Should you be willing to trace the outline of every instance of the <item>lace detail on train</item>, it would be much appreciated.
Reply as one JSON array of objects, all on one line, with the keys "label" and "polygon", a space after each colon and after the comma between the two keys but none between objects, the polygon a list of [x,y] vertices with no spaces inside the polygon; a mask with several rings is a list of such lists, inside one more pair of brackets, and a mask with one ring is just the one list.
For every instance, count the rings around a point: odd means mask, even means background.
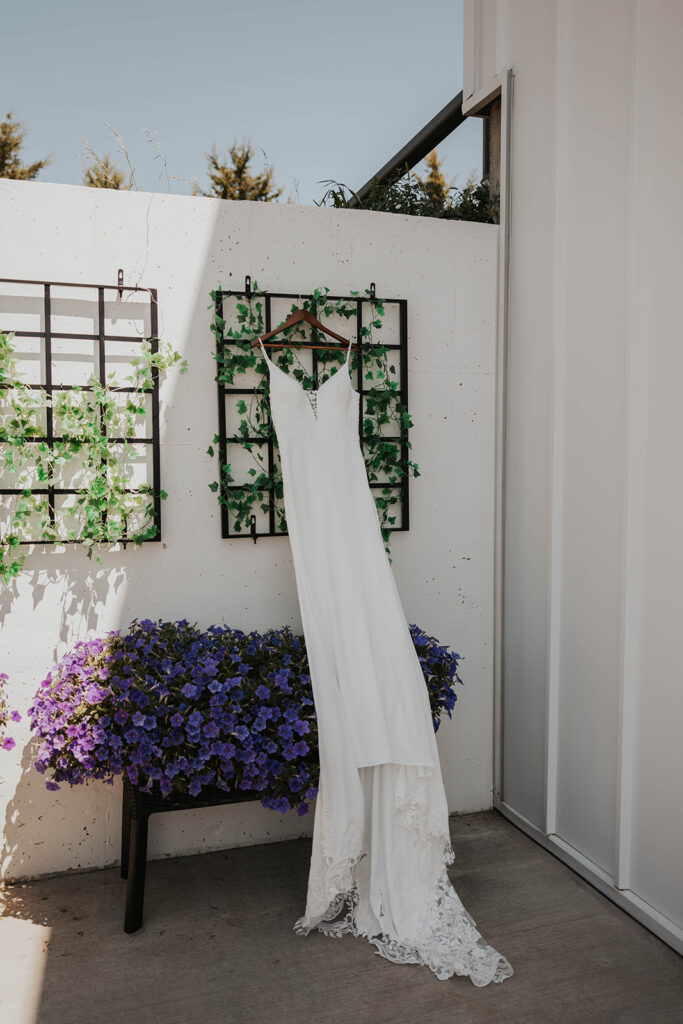
[{"label": "lace detail on train", "polygon": [[[378,900],[375,926],[367,927],[368,914],[363,915],[359,876],[370,850],[364,845],[357,854],[337,860],[332,855],[320,859],[312,856],[306,915],[296,921],[294,931],[303,937],[315,929],[330,937],[340,938],[345,934],[365,937],[385,959],[397,964],[411,964],[429,967],[439,980],[446,980],[454,975],[467,976],[477,988],[503,981],[514,973],[505,957],[483,939],[474,920],[462,904],[448,876],[447,866],[455,860],[449,834],[445,835],[427,794],[431,773],[424,773],[417,783],[417,788],[407,796],[396,796],[394,806],[396,824],[410,831],[414,856],[414,865],[433,878],[430,893],[412,919],[412,929],[398,937],[390,914],[385,913],[384,900],[392,895],[374,890],[374,898]],[[330,841],[331,822],[323,801],[320,809],[324,843]],[[351,849],[368,838],[356,830],[346,848]]]},{"label": "lace detail on train", "polygon": [[400,778],[400,784],[394,794],[394,811],[397,824],[401,825],[412,833],[414,842],[420,846],[437,844],[441,848],[442,858],[446,864],[453,863],[454,857],[448,827],[448,814],[444,796],[441,800],[430,799],[434,772],[430,769],[421,768],[416,771],[416,778],[411,778],[411,786],[405,786],[405,768]]},{"label": "lace detail on train", "polygon": [[431,902],[426,908],[414,944],[409,945],[384,936],[368,937],[381,955],[395,963],[406,964],[417,964],[429,967],[439,980],[446,980],[454,975],[469,976],[474,986],[483,987],[492,982],[501,982],[513,974],[513,970],[506,958],[486,942],[477,929],[474,920],[463,906],[450,881],[445,866]]},{"label": "lace detail on train", "polygon": [[[371,934],[359,927],[356,920],[359,903],[358,887],[353,877],[355,864],[348,863],[340,866],[336,876],[349,878],[348,886],[333,898],[320,920],[313,926],[305,917],[299,918],[293,927],[296,933],[305,937],[314,927],[328,937],[340,938],[345,934],[365,937],[384,958],[394,963],[426,966],[441,980],[446,980],[454,975],[468,976],[476,987],[502,982],[514,973],[507,959],[483,939],[474,920],[462,904],[451,883],[445,865],[435,888],[432,900],[426,906],[413,942],[400,941],[386,933]],[[380,923],[384,916],[380,909]]]},{"label": "lace detail on train", "polygon": [[347,821],[342,828],[338,828],[329,813],[325,796],[325,787],[321,779],[316,806],[313,845],[309,874],[305,915],[296,920],[294,929],[297,933],[305,935],[322,921],[337,916],[346,895],[354,891],[356,887],[354,874],[358,863],[364,855],[362,822]]},{"label": "lace detail on train", "polygon": [[[347,892],[340,893],[331,904],[325,917],[316,927],[318,932],[336,939],[348,934],[366,938],[377,949],[378,953],[393,964],[413,964],[430,969],[441,982],[456,975],[468,977],[477,988],[503,981],[514,973],[506,957],[482,938],[471,915],[462,904],[444,868],[414,944],[407,944],[385,934],[369,935],[356,925],[356,912],[358,904],[358,889],[354,884]],[[308,935],[310,930],[300,918],[294,929],[298,935]]]}]

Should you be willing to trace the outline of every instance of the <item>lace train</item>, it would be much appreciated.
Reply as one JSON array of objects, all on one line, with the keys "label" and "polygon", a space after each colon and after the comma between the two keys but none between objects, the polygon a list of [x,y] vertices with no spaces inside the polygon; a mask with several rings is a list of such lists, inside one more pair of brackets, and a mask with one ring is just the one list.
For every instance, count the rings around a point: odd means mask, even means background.
[{"label": "lace train", "polygon": [[[429,967],[439,980],[446,980],[454,975],[468,976],[476,987],[504,981],[514,973],[508,960],[484,940],[449,879],[447,865],[455,861],[449,835],[444,832],[448,812],[429,788],[434,776],[430,770],[414,769],[407,776],[405,766],[382,766],[361,771],[378,772],[383,768],[405,769],[390,775],[394,798],[391,842],[381,844],[367,823],[372,820],[372,808],[368,808],[366,829],[355,828],[345,834],[344,856],[336,857],[328,851],[340,848],[320,791],[316,818],[306,914],[295,921],[294,932],[306,936],[313,928],[332,938],[348,934],[366,937],[381,956],[396,964],[415,964]],[[420,879],[409,888],[397,878],[393,893],[389,877],[372,875],[371,853],[383,860],[389,851],[390,858],[396,853],[403,878]],[[366,786],[366,803],[373,786],[387,785],[387,774]],[[318,828],[325,840],[321,847],[315,832]],[[402,900],[406,892],[415,899]]]},{"label": "lace train", "polygon": [[[484,940],[476,927],[476,923],[459,900],[444,868],[434,899],[425,916],[421,938],[409,945],[385,934],[371,935],[357,925],[358,890],[355,886],[346,893],[340,894],[330,906],[328,913],[314,928],[327,936],[341,938],[343,934],[366,937],[383,957],[396,964],[411,964],[429,967],[439,980],[446,980],[455,975],[468,976],[477,988],[503,981],[514,973],[508,960]],[[304,916],[295,922],[294,929],[297,934],[305,936],[312,930]]]}]

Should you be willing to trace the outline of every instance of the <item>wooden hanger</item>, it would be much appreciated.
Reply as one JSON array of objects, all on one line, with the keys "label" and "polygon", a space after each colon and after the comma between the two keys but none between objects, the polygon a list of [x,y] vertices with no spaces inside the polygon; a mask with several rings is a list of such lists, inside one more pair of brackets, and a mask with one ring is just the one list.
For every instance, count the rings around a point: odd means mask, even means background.
[{"label": "wooden hanger", "polygon": [[[326,327],[310,312],[304,309],[296,309],[283,323],[276,328],[254,339],[251,343],[251,347],[264,342],[286,329],[300,322],[305,321],[322,332],[334,338],[348,346],[350,341]],[[325,345],[310,343],[297,343],[291,347],[302,348],[312,348],[339,351],[339,345]],[[281,343],[267,346],[270,347],[282,347]],[[354,343],[350,347],[358,349],[358,344]]]}]

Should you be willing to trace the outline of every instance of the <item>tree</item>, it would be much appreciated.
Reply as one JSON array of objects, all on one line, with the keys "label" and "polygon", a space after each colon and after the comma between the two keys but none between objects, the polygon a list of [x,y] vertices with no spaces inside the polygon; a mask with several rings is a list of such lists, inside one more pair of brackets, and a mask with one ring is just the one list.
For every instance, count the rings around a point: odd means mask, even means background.
[{"label": "tree", "polygon": [[426,158],[427,172],[425,177],[416,176],[421,183],[428,198],[438,208],[445,208],[448,202],[450,190],[454,187],[452,183],[447,183],[442,170],[442,163],[435,148]]},{"label": "tree", "polygon": [[196,185],[192,194],[233,200],[247,200],[267,202],[277,199],[284,190],[275,186],[273,179],[273,168],[267,165],[261,173],[252,174],[249,165],[254,155],[254,150],[249,141],[242,143],[234,143],[229,150],[231,165],[221,159],[214,145],[207,156],[209,163],[208,175],[211,182],[212,192],[203,192]]},{"label": "tree", "polygon": [[86,186],[100,188],[121,189],[128,190],[132,187],[130,181],[126,182],[124,172],[113,163],[106,151],[101,159],[91,149],[94,159],[92,165],[84,167],[83,176],[83,182]]},{"label": "tree", "polygon": [[51,158],[47,157],[28,165],[22,164],[20,153],[26,133],[23,124],[14,120],[12,110],[0,124],[0,177],[22,180],[30,180],[35,178],[39,172],[51,162]]}]

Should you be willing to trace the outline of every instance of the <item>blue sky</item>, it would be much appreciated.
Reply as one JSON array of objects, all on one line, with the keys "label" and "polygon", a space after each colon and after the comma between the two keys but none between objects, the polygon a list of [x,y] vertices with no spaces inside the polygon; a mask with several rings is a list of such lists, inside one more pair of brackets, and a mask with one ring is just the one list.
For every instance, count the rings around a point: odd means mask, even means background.
[{"label": "blue sky", "polygon": [[[358,188],[462,88],[462,0],[364,0],[349,0],[343,5],[311,0],[263,0],[259,3],[201,0],[193,5],[172,0],[120,0],[108,4],[82,0],[25,0],[7,7],[3,15],[4,115],[10,108],[27,129],[23,154],[26,162],[51,154],[54,158],[37,180],[81,184],[85,141],[100,155],[106,150],[124,170],[126,161],[106,124],[119,133],[134,165],[137,188],[147,191],[168,191],[169,186],[153,133],[158,135],[173,193],[189,193],[192,180],[207,188],[206,154],[213,143],[224,154],[233,141],[251,140],[257,150],[255,169],[271,163],[285,199],[309,205],[323,196],[323,179],[336,179]],[[447,176],[461,188],[471,173],[481,173],[481,122],[473,117],[439,147]]]}]

